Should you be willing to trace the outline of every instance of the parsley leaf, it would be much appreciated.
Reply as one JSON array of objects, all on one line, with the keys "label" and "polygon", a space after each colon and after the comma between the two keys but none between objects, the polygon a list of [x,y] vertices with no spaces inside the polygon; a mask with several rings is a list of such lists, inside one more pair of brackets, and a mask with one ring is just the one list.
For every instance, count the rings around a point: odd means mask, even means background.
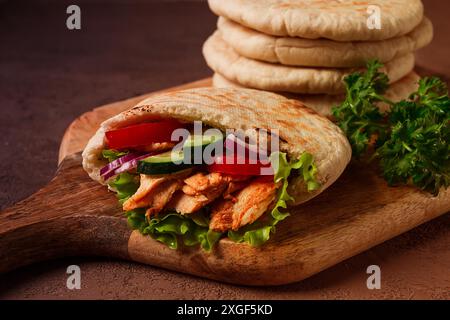
[{"label": "parsley leaf", "polygon": [[377,70],[383,66],[377,60],[371,61],[367,64],[367,72],[363,73],[358,72],[347,76],[344,80],[347,92],[345,101],[339,106],[332,109],[333,115],[336,119],[338,124],[348,138],[353,150],[353,155],[358,158],[367,151],[367,148],[372,138],[377,137],[378,143],[382,143],[386,137],[385,135],[387,126],[384,122],[384,116],[379,110],[377,103],[384,102],[392,105],[392,102],[383,97],[389,85],[389,80],[386,74],[380,72]]},{"label": "parsley leaf", "polygon": [[391,128],[390,137],[376,152],[376,156],[380,158],[380,164],[383,170],[383,175],[390,185],[395,185],[401,183],[408,183],[416,186],[433,194],[437,195],[442,187],[447,188],[450,184],[450,101],[446,86],[439,78],[422,78],[419,83],[419,89],[406,101],[402,101],[394,105],[389,114],[389,124]]}]

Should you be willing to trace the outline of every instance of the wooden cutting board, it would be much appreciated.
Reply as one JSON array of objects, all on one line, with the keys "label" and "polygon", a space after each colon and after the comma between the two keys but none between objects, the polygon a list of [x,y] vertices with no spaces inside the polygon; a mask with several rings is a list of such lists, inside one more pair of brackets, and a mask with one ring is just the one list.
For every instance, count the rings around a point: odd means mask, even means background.
[{"label": "wooden cutting board", "polygon": [[[45,187],[27,199],[0,213],[0,273],[31,263],[61,256],[82,255],[96,255],[122,258],[226,282],[248,285],[277,285],[301,280],[413,228],[450,210],[450,189],[436,198],[409,187],[390,188],[376,173],[376,169],[357,163],[352,163],[338,181],[317,198],[292,210],[292,215],[277,227],[277,232],[265,246],[258,249],[242,244],[236,244],[226,239],[220,241],[216,249],[209,254],[193,247],[176,251],[129,229],[114,195],[88,177],[82,168],[80,152],[103,120],[134,105],[149,94],[103,106],[82,115],[71,124],[64,136],[60,151],[60,164],[55,178]],[[211,85],[210,78],[163,91]]]}]

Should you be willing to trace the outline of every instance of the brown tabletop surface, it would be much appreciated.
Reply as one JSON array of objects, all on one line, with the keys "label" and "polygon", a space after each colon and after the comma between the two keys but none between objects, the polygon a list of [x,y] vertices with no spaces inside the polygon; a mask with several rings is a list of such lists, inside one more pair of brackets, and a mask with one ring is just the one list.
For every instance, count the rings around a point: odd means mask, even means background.
[{"label": "brown tabletop surface", "polygon": [[[66,27],[66,8],[74,1],[58,0],[18,0],[0,1],[0,145],[4,148],[0,154],[0,207],[4,208],[30,195],[50,180],[56,169],[59,144],[65,129],[75,117],[95,106],[199,79],[211,75],[201,55],[201,44],[214,29],[216,19],[204,1],[184,1],[78,0],[82,15],[82,30],[70,32]],[[359,255],[302,282],[285,286],[256,288],[223,284],[135,263],[93,257],[67,258],[29,266],[0,276],[0,299],[28,298],[41,299],[101,298],[142,299],[337,299],[355,298],[450,299],[450,214],[441,217]],[[450,2],[441,0],[425,0],[426,13],[435,24],[435,39],[432,45],[417,54],[419,68],[450,78],[450,20],[448,16]],[[368,290],[366,268],[371,264],[379,265],[382,273],[381,290]],[[73,264],[81,267],[81,289],[71,291],[66,288],[67,267]]]}]

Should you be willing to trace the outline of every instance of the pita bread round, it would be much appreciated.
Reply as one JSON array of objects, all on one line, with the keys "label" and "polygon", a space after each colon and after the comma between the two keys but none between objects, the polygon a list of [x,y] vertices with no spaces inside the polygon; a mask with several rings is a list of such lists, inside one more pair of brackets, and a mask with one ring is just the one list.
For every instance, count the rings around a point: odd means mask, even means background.
[{"label": "pita bread round", "polygon": [[377,59],[384,63],[395,59],[424,47],[432,41],[433,35],[433,25],[427,17],[412,31],[406,35],[386,40],[361,42],[357,41],[351,42],[340,42],[324,39],[313,40],[300,38],[271,36],[240,25],[221,16],[218,21],[218,27],[225,42],[239,54],[248,58],[274,63],[279,63],[285,65],[319,67],[363,67],[369,59]]},{"label": "pita bread round", "polygon": [[294,203],[299,204],[317,195],[333,183],[341,174],[351,159],[351,147],[340,129],[330,121],[319,115],[296,100],[291,100],[273,93],[247,89],[236,89],[200,88],[167,93],[151,97],[141,102],[131,109],[117,115],[102,123],[99,129],[88,143],[83,153],[83,167],[93,180],[103,183],[99,171],[106,164],[101,155],[102,150],[106,148],[105,139],[105,132],[110,130],[135,124],[165,118],[173,118],[188,122],[201,121],[206,125],[222,130],[231,129],[254,129],[279,130],[280,140],[280,150],[287,153],[292,158],[298,158],[304,151],[313,154],[318,170],[318,179],[321,184],[321,189],[311,193],[306,191],[306,187],[300,177],[293,177],[289,187],[289,191],[295,199]]},{"label": "pita bread round", "polygon": [[357,41],[384,40],[404,35],[410,32],[422,21],[424,10],[421,0],[374,0],[370,1],[350,0],[241,0],[208,0],[211,10],[219,16],[223,16],[240,24],[267,34],[278,36],[299,37],[309,39],[325,38],[340,41]]},{"label": "pita bread round", "polygon": [[[241,56],[223,41],[219,31],[216,31],[205,43],[203,47],[203,53],[207,63],[214,71],[221,74],[233,82],[237,82],[247,87],[263,90],[279,92],[285,92],[309,94],[342,94],[346,91],[342,80],[345,76],[360,69],[294,67],[268,63],[250,59]],[[414,54],[408,54],[402,57],[397,58],[385,64],[383,71],[387,73],[390,79],[391,83],[401,79],[413,70],[414,66]]]},{"label": "pita bread round", "polygon": [[[277,93],[289,98],[298,100],[321,115],[332,119],[332,108],[342,103],[345,99],[345,95],[311,95],[303,94]],[[398,81],[392,84],[386,93],[385,96],[392,101],[396,102],[408,98],[410,94],[416,91],[418,87],[418,82],[420,78],[415,72],[411,72],[410,74]],[[238,83],[235,83],[227,79],[223,76],[217,73],[215,73],[213,77],[213,86],[219,88],[246,88]],[[389,108],[389,105],[382,103],[379,106],[380,110],[384,112]]]},{"label": "pita bread round", "polygon": [[[298,100],[321,115],[332,119],[332,114],[331,109],[341,103],[345,100],[345,95],[311,95],[303,94],[277,93],[289,98]],[[411,72],[410,74],[398,81],[392,84],[386,93],[385,96],[392,101],[399,101],[408,98],[411,93],[417,90],[418,86],[418,82],[420,78],[415,72]],[[213,86],[219,88],[245,88],[245,87],[237,83],[232,82],[216,72],[213,77]],[[381,111],[386,111],[390,106],[382,102],[379,106]]]}]

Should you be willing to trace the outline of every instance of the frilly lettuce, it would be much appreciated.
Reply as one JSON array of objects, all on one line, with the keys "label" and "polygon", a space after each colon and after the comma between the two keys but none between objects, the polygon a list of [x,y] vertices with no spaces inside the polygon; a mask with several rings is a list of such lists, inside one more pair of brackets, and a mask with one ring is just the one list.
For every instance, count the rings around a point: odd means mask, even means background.
[{"label": "frilly lettuce", "polygon": [[136,210],[127,212],[128,223],[131,228],[139,230],[144,235],[148,235],[156,240],[165,244],[172,249],[177,249],[180,241],[186,246],[191,246],[200,245],[206,251],[210,251],[223,234],[209,230],[209,222],[204,212],[199,212],[189,217],[181,215],[177,213],[169,213],[161,217],[156,217],[149,220],[145,219],[145,210]]},{"label": "frilly lettuce", "polygon": [[112,181],[108,183],[109,187],[116,192],[116,195],[119,200],[120,204],[122,204],[132,196],[136,192],[139,187],[138,176],[134,174],[131,174],[126,172],[117,176]]},{"label": "frilly lettuce", "polygon": [[102,155],[104,159],[108,160],[108,162],[111,162],[129,153],[128,151],[119,151],[111,149],[106,149],[102,151]]}]

